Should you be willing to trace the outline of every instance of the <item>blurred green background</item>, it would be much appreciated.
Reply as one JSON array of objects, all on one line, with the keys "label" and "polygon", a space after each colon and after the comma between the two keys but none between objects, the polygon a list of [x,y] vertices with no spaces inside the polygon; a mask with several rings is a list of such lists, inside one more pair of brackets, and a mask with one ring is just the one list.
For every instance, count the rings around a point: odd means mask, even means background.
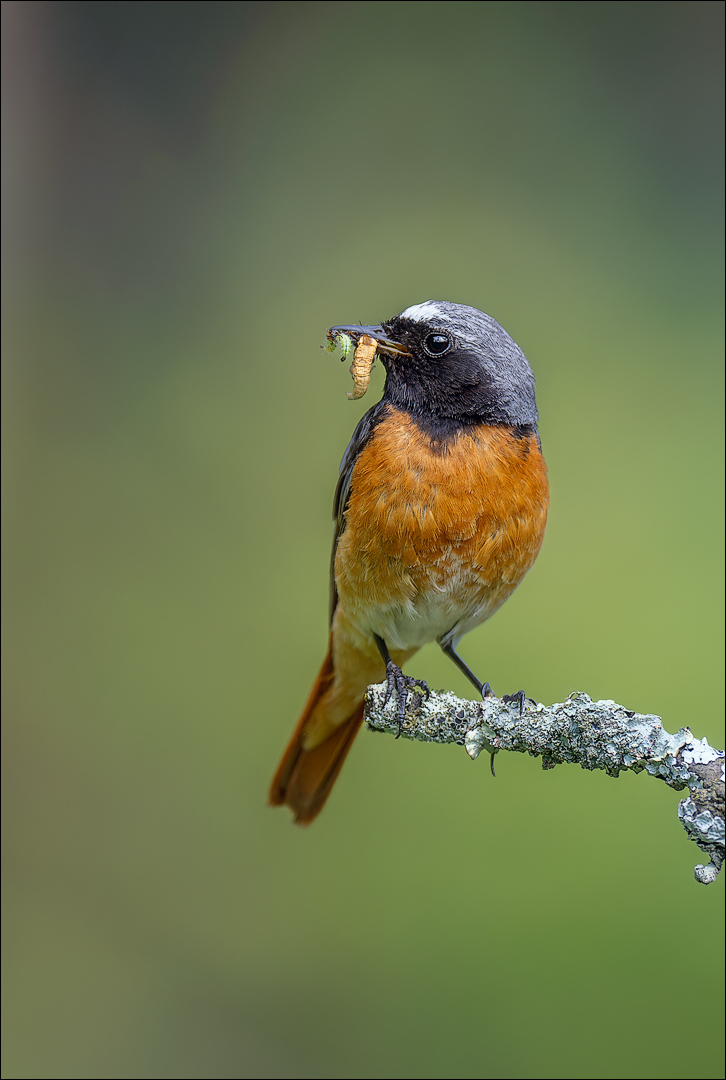
[{"label": "blurred green background", "polygon": [[[4,3],[6,170],[5,284],[6,576],[6,1077],[432,1077],[721,1077],[720,908],[724,882],[703,889],[691,877],[700,855],[676,822],[677,794],[641,776],[613,779],[513,755],[499,759],[496,782],[461,751],[361,734],[323,817],[305,832],[265,806],[267,783],[325,651],[331,501],[339,460],[356,421],[380,393],[381,373],[363,402],[347,402],[348,368],[318,349],[329,324],[378,320],[431,297],[472,304],[494,315],[525,350],[535,371],[553,499],[547,538],[536,567],[503,611],[463,642],[463,657],[496,688],[558,702],[575,688],[662,716],[722,745],[721,702],[721,21],[720,3],[233,3]],[[410,673],[468,695],[464,679],[433,645],[417,655]]]}]

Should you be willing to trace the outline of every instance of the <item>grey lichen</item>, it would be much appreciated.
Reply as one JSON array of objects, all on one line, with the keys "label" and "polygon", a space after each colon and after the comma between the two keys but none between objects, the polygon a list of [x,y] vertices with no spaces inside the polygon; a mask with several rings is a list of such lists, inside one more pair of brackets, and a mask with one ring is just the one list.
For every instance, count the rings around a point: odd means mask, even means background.
[{"label": "grey lichen", "polygon": [[694,874],[699,883],[708,884],[715,880],[721,868],[724,858],[725,828],[724,824],[725,798],[724,756],[710,757],[714,752],[708,745],[705,751],[702,745],[706,740],[702,740],[693,752],[686,750],[683,756],[690,761],[693,773],[701,782],[701,787],[693,785],[689,797],[680,803],[678,809],[679,817],[688,834],[709,857],[710,861],[706,866],[699,864],[694,868]]},{"label": "grey lichen", "polygon": [[460,699],[449,692],[431,693],[428,699],[417,689],[408,695],[404,722],[399,731],[396,700],[391,700],[384,707],[386,684],[368,687],[365,718],[369,728],[420,741],[461,744],[473,760],[484,750],[492,754],[504,749],[541,757],[544,770],[561,763],[576,763],[589,770],[602,769],[613,777],[626,770],[649,773],[677,790],[689,789],[689,795],[679,806],[679,817],[688,834],[709,857],[709,865],[695,867],[695,879],[706,885],[716,879],[724,858],[724,754],[682,728],[674,735],[666,732],[658,715],[633,713],[611,700],[593,702],[585,693],[573,693],[565,702],[547,706],[527,701],[520,716],[519,705],[491,697],[478,702]]}]

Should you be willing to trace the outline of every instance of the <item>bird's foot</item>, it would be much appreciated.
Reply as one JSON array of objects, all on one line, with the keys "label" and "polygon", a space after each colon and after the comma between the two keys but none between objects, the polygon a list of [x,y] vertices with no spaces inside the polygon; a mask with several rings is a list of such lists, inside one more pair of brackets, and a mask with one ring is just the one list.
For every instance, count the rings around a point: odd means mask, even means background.
[{"label": "bird's foot", "polygon": [[523,690],[521,690],[512,694],[504,694],[501,700],[506,703],[519,703],[519,715],[522,716],[525,704],[529,701],[532,705],[536,705],[535,699],[528,698]]},{"label": "bird's foot", "polygon": [[386,664],[386,672],[387,690],[384,702],[384,709],[395,692],[398,702],[397,718],[398,724],[398,733],[395,738],[400,737],[405,719],[405,710],[409,694],[415,687],[423,690],[424,696],[428,699],[430,691],[426,682],[403,674],[402,670],[390,659]]}]

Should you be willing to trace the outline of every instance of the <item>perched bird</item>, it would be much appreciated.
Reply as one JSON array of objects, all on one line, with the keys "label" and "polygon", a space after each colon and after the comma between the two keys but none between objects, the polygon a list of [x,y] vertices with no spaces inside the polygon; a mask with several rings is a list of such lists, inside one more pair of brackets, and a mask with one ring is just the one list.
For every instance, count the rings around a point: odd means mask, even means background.
[{"label": "perched bird", "polygon": [[[387,373],[383,396],[360,420],[342,460],[334,502],[335,533],[331,563],[330,637],[327,654],[270,788],[271,805],[288,804],[299,824],[309,824],[321,810],[362,721],[366,686],[388,679],[389,693],[397,696],[401,721],[409,691],[425,684],[402,674],[401,667],[422,645],[435,641],[484,696],[492,694],[488,683],[480,681],[455,651],[460,637],[489,618],[505,602],[533,564],[543,541],[548,505],[547,473],[537,428],[534,376],[522,351],[494,319],[473,307],[432,300],[409,308],[378,326],[338,326],[329,331],[369,345],[372,339]],[[508,698],[524,700],[522,691]]]}]

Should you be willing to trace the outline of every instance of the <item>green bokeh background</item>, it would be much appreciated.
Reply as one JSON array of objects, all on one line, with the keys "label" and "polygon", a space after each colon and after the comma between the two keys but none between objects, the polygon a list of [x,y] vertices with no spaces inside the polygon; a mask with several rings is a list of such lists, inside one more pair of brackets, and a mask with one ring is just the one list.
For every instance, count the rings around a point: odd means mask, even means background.
[{"label": "green bokeh background", "polygon": [[[305,832],[265,806],[266,786],[325,650],[331,498],[340,457],[357,419],[380,393],[381,372],[363,402],[347,402],[348,368],[318,349],[328,324],[378,320],[431,297],[472,304],[493,314],[523,347],[534,368],[553,498],[547,538],[536,567],[504,610],[463,642],[463,656],[498,689],[556,702],[576,688],[665,718],[721,745],[721,407],[720,3],[405,3],[6,3],[6,346],[6,1077],[472,1077],[720,1077],[720,882],[704,889],[691,876],[700,854],[677,825],[677,794],[643,777],[612,778],[511,755],[499,759],[497,780],[457,748],[431,747],[362,733],[323,817]],[[434,686],[470,692],[455,667],[429,646],[409,666]]]}]

